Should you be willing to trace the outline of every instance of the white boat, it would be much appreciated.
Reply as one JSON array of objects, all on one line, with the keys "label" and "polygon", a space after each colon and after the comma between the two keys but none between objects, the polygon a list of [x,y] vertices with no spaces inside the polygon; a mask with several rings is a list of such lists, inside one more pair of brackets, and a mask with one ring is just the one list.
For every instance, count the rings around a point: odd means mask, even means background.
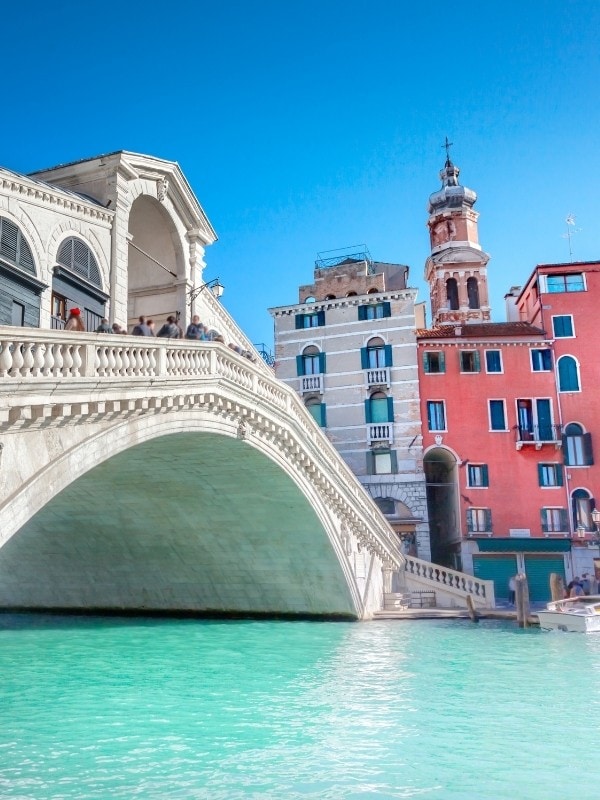
[{"label": "white boat", "polygon": [[600,633],[600,595],[584,596],[549,602],[546,609],[537,612],[541,628],[545,630],[553,630],[589,633],[596,632]]}]

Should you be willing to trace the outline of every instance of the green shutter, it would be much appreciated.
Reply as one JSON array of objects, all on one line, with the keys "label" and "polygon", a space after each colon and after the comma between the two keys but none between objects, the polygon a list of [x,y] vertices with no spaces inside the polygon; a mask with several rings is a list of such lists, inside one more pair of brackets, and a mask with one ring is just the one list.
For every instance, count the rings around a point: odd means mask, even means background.
[{"label": "green shutter", "polygon": [[372,451],[366,451],[366,458],[367,474],[371,475],[375,474],[374,455]]},{"label": "green shutter", "polygon": [[371,408],[370,399],[366,399],[364,402],[365,408],[365,420],[368,425],[372,422],[371,413]]},{"label": "green shutter", "polygon": [[321,427],[326,427],[327,423],[326,418],[326,404],[321,402],[320,407],[320,423],[319,423]]},{"label": "green shutter", "polygon": [[326,354],[325,352],[321,352],[318,356],[319,362],[319,371],[324,374],[326,371]]},{"label": "green shutter", "polygon": [[390,302],[384,302],[382,303],[383,311],[383,317],[390,317],[391,315],[391,306]]},{"label": "green shutter", "polygon": [[296,314],[295,319],[295,328],[298,329],[302,329],[304,326],[304,314]]},{"label": "green shutter", "polygon": [[[364,369],[368,369],[369,365],[368,354],[368,349],[365,347],[360,349],[361,357],[361,368]],[[359,309],[360,311],[360,306]]]},{"label": "green shutter", "polygon": [[564,509],[560,509],[561,527],[563,531],[568,531],[569,529],[569,522],[568,517],[567,510],[563,508]]},{"label": "green shutter", "polygon": [[537,465],[538,475],[538,484],[540,487],[545,485],[544,483],[543,468],[543,464],[538,463]]},{"label": "green shutter", "polygon": [[485,464],[481,466],[482,478],[482,486],[487,487],[489,487],[489,480],[488,465]]},{"label": "green shutter", "polygon": [[568,466],[571,465],[569,459],[568,440],[568,436],[564,433],[561,438],[562,442],[563,463]]},{"label": "green shutter", "polygon": [[296,357],[297,375],[300,376],[304,376],[305,372],[304,371],[304,359],[302,355],[297,355]]},{"label": "green shutter", "polygon": [[365,321],[367,318],[367,306],[365,305],[360,305],[358,308],[358,320],[361,321]]},{"label": "green shutter", "polygon": [[556,464],[555,467],[556,476],[557,480],[557,486],[563,486],[564,484],[563,472],[563,468],[561,464]]},{"label": "green shutter", "polygon": [[474,354],[474,371],[476,372],[480,372],[480,355],[479,351],[475,351]]},{"label": "green shutter", "polygon": [[324,326],[325,324],[325,312],[323,309],[317,312],[317,320],[318,326]]},{"label": "green shutter", "polygon": [[393,422],[394,420],[393,397],[388,397],[387,400],[387,410],[388,416],[387,421],[389,422]]},{"label": "green shutter", "polygon": [[389,367],[393,366],[392,359],[392,346],[388,344],[384,346],[385,354],[385,367]]},{"label": "green shutter", "polygon": [[594,464],[593,452],[592,447],[592,440],[591,433],[585,433],[583,436],[584,465],[588,466]]},{"label": "green shutter", "polygon": [[492,531],[492,516],[491,509],[485,509],[485,521],[486,531]]},{"label": "green shutter", "polygon": [[423,351],[423,364],[425,374],[430,372],[430,362],[429,353],[425,351],[424,353]]},{"label": "green shutter", "polygon": [[398,471],[397,459],[397,455],[395,450],[390,451],[391,469],[391,473],[396,474]]},{"label": "green shutter", "polygon": [[[546,519],[545,508],[541,508],[540,511],[540,519],[541,529],[543,533],[549,532],[548,531],[548,527]],[[538,464],[538,470],[539,468],[540,464],[539,466]]]}]

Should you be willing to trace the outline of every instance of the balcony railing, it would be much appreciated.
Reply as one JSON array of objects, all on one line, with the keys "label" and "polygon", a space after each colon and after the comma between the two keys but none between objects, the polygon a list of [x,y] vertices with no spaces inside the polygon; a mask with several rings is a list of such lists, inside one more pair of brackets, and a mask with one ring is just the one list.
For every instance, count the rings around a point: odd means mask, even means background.
[{"label": "balcony railing", "polygon": [[301,393],[315,393],[323,394],[323,374],[305,375],[301,377]]},{"label": "balcony railing", "polygon": [[534,445],[536,449],[540,449],[544,444],[553,444],[560,447],[562,430],[560,425],[548,424],[543,425],[535,425],[525,426],[517,425],[515,429],[516,443],[516,449],[519,450],[525,445]]},{"label": "balcony railing", "polygon": [[390,384],[390,371],[388,367],[380,367],[376,368],[370,368],[366,370],[366,382],[368,387],[377,386],[382,386],[384,385],[389,388]]},{"label": "balcony railing", "polygon": [[391,444],[393,441],[393,424],[391,423],[368,424],[368,444],[370,445],[376,443],[387,442]]}]

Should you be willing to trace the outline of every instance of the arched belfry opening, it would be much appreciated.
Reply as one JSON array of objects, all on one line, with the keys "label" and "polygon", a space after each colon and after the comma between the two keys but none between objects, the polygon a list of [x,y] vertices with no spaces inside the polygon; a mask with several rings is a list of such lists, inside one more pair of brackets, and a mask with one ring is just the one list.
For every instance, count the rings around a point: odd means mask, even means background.
[{"label": "arched belfry opening", "polygon": [[140,315],[151,317],[156,323],[162,323],[170,314],[175,316],[184,312],[178,292],[178,281],[185,279],[185,259],[180,239],[173,221],[163,206],[153,197],[141,195],[133,202],[129,216],[128,245],[128,320],[130,325],[135,323]]},{"label": "arched belfry opening", "polygon": [[456,458],[452,452],[442,447],[437,447],[428,451],[424,457],[424,467],[426,482],[427,503],[430,529],[432,561],[453,568],[460,568],[459,560],[460,552],[460,513],[458,499],[458,467]]}]

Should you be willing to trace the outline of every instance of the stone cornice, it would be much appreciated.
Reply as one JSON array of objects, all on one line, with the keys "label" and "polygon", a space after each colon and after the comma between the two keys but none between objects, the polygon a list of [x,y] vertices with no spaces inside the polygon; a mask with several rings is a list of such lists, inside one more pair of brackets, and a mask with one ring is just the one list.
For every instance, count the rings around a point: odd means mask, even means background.
[{"label": "stone cornice", "polygon": [[67,211],[91,220],[102,222],[111,226],[114,216],[114,211],[109,210],[91,201],[87,202],[83,199],[69,194],[49,185],[42,185],[26,178],[19,178],[0,173],[0,191],[8,192],[34,202],[49,206],[55,210]]},{"label": "stone cornice", "polygon": [[269,308],[268,311],[274,317],[303,313],[308,313],[335,308],[340,308],[373,304],[394,300],[415,300],[417,295],[417,290],[409,287],[403,290],[399,290],[365,295],[359,295],[316,302]]}]

